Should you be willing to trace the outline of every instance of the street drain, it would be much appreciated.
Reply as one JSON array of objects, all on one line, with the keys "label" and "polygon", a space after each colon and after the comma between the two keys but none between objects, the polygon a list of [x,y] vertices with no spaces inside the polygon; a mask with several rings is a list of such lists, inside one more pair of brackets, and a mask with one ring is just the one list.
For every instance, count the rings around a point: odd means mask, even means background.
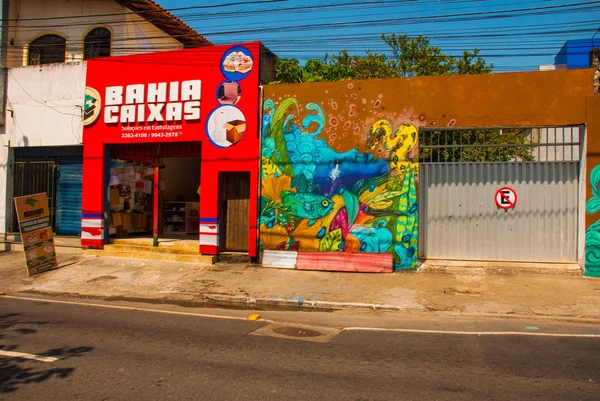
[{"label": "street drain", "polygon": [[262,327],[250,333],[249,335],[274,337],[286,339],[324,343],[328,342],[340,332],[340,329],[331,328],[308,326],[273,323]]},{"label": "street drain", "polygon": [[314,330],[306,328],[291,327],[280,327],[272,330],[274,332],[285,336],[298,337],[316,337],[324,335],[324,334]]},{"label": "street drain", "polygon": [[106,276],[102,276],[91,279],[86,281],[88,283],[106,282],[109,281],[116,279],[118,278],[116,276],[112,276],[108,275]]}]

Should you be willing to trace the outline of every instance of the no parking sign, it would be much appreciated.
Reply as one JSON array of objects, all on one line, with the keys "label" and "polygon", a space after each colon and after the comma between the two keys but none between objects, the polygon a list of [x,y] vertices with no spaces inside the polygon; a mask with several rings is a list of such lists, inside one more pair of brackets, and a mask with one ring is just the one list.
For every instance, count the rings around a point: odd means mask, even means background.
[{"label": "no parking sign", "polygon": [[505,210],[514,208],[517,202],[517,194],[515,190],[509,187],[504,187],[497,190],[495,195],[495,199],[496,205],[500,208]]}]

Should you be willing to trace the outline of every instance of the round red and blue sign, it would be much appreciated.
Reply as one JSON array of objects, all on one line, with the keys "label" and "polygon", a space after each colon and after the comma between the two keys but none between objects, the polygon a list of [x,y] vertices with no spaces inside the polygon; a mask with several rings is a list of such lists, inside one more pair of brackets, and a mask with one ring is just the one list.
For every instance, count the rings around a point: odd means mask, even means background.
[{"label": "round red and blue sign", "polygon": [[514,208],[517,202],[518,197],[516,191],[509,187],[502,187],[496,191],[495,198],[496,205],[500,208],[505,210]]}]

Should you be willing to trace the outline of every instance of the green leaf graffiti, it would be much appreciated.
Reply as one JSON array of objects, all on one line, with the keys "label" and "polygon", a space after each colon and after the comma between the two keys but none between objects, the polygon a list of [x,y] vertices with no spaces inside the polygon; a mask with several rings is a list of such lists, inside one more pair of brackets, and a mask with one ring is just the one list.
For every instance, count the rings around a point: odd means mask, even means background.
[{"label": "green leaf graffiti", "polygon": [[348,216],[349,223],[351,226],[355,222],[358,215],[359,209],[359,200],[357,196],[349,191],[344,191],[342,194],[347,212]]},{"label": "green leaf graffiti", "polygon": [[320,242],[319,247],[319,251],[342,251],[341,246],[343,240],[342,235],[342,229],[337,229],[332,231],[325,236]]},{"label": "green leaf graffiti", "polygon": [[279,166],[283,174],[290,176],[293,176],[293,170],[287,153],[285,141],[283,137],[284,133],[285,124],[287,120],[286,111],[292,106],[296,106],[296,112],[299,113],[298,103],[297,103],[296,99],[288,98],[281,102],[274,113],[272,121],[272,128],[270,135],[275,138],[276,143],[276,147],[271,158],[271,160]]},{"label": "green leaf graffiti", "polygon": [[[585,255],[586,259],[585,264],[585,275],[587,276],[600,277],[600,220],[590,225],[586,231],[585,242]],[[590,176],[590,181],[593,197],[588,200],[586,204],[586,211],[590,214],[594,214],[600,211],[600,164],[592,169]]]},{"label": "green leaf graffiti", "polygon": [[373,198],[373,199],[369,202],[374,204],[377,203],[385,201],[389,201],[399,197],[407,193],[409,189],[407,189],[403,191],[393,191],[385,192]]},{"label": "green leaf graffiti", "polygon": [[590,183],[592,191],[593,197],[587,201],[586,205],[586,209],[587,213],[593,214],[597,213],[600,209],[600,165],[593,168],[590,174]]}]

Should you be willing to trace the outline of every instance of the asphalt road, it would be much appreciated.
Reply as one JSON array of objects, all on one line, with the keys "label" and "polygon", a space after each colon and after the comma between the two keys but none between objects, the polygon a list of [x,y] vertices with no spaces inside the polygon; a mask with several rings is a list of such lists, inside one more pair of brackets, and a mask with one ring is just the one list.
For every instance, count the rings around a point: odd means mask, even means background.
[{"label": "asphalt road", "polygon": [[[325,342],[317,342],[251,335],[254,330],[273,327],[268,322],[222,319],[135,310],[111,309],[91,306],[0,298],[0,400],[319,400],[545,400],[600,400],[600,338],[505,335],[473,335],[415,332],[365,331],[341,331]],[[53,363],[5,356],[6,351],[25,353],[57,358]]]}]

